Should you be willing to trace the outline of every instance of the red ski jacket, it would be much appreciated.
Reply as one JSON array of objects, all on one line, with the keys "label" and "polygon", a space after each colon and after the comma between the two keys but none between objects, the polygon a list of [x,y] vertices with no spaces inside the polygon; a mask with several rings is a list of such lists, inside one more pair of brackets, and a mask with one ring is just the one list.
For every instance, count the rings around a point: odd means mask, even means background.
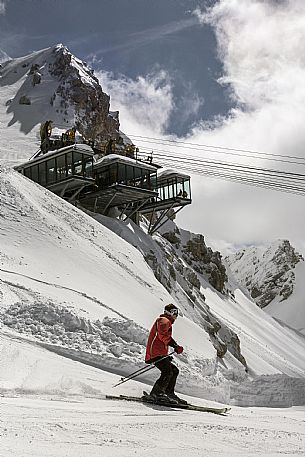
[{"label": "red ski jacket", "polygon": [[177,343],[173,340],[172,335],[172,325],[173,321],[170,316],[162,314],[157,318],[150,331],[147,343],[146,350],[145,362],[148,363],[153,362],[157,358],[166,356],[168,353],[168,346],[176,347]]}]

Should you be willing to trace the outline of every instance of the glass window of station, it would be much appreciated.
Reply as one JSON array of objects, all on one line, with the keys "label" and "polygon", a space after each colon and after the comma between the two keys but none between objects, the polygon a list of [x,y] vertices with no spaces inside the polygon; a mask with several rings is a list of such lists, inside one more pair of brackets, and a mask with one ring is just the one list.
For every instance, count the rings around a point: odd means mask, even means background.
[{"label": "glass window of station", "polygon": [[74,176],[79,176],[87,178],[92,178],[93,160],[93,156],[76,151],[70,151],[68,152],[32,165],[28,166],[24,169],[24,175],[36,182],[44,186],[53,184]]},{"label": "glass window of station", "polygon": [[124,163],[114,163],[102,168],[98,169],[96,172],[96,182],[99,188],[105,188],[115,184],[119,184],[133,187],[137,187],[143,189],[147,189],[151,190],[153,186],[152,185],[153,178],[156,172],[142,168],[139,166],[134,166]]},{"label": "glass window of station", "polygon": [[165,200],[177,198],[186,199],[191,199],[190,178],[186,177],[185,178],[179,177],[174,177],[169,179],[160,181],[157,186],[158,195],[160,200]]}]

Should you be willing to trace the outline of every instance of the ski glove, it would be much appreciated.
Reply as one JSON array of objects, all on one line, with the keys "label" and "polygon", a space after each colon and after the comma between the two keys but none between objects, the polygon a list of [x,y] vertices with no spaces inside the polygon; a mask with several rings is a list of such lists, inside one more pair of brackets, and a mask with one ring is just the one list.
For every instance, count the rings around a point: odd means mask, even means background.
[{"label": "ski glove", "polygon": [[178,345],[177,345],[174,350],[176,350],[174,351],[178,354],[181,354],[183,351],[183,347]]}]

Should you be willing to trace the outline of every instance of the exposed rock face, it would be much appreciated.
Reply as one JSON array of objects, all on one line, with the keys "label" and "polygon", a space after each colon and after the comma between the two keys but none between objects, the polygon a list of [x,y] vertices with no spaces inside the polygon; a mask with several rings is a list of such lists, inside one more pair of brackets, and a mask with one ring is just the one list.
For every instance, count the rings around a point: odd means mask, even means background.
[{"label": "exposed rock face", "polygon": [[[172,230],[165,231],[162,234],[163,243],[158,239],[161,248],[166,251],[167,267],[162,269],[156,258],[154,258],[154,254],[150,253],[146,256],[146,260],[154,271],[158,280],[170,291],[171,278],[175,281],[182,281],[184,289],[191,301],[195,300],[198,293],[202,297],[200,290],[200,281],[198,274],[202,275],[218,292],[225,293],[225,284],[227,280],[226,269],[222,262],[220,253],[206,246],[203,235],[191,234],[181,236],[179,228],[172,222]],[[161,268],[163,272],[161,275]]]},{"label": "exposed rock face", "polygon": [[[22,83],[17,93],[8,107],[7,112],[14,114],[11,123],[20,122],[22,131],[27,133],[47,120],[53,120],[53,126],[62,129],[75,127],[86,139],[92,141],[99,150],[105,145],[109,139],[119,140],[119,121],[118,112],[109,113],[110,97],[103,90],[93,72],[86,64],[71,54],[67,48],[62,45],[58,45],[32,54],[19,59],[14,59],[8,62],[4,63],[0,73],[2,85],[9,85],[18,80]],[[27,119],[20,115],[18,104],[32,104],[28,109],[28,115]]]},{"label": "exposed rock face", "polygon": [[75,106],[77,120],[76,125],[78,129],[86,138],[95,140],[97,145],[104,139],[112,137],[117,139],[119,127],[118,115],[113,117],[109,114],[110,102],[110,97],[104,93],[97,78],[93,75],[93,71],[88,68],[83,62],[77,59],[63,46],[58,45],[53,49],[54,59],[53,63],[49,63],[49,71],[51,75],[56,77],[60,82],[53,97],[53,104],[56,97],[60,95],[62,108],[68,109],[71,104]]},{"label": "exposed rock face", "polygon": [[288,240],[280,240],[267,248],[253,247],[239,251],[235,254],[227,257],[226,260],[237,280],[249,291],[250,295],[262,309],[275,299],[282,301],[286,299],[292,294],[295,282],[295,277],[294,268],[300,261],[304,261],[303,257],[295,251],[295,250],[290,244]]},{"label": "exposed rock face", "polygon": [[38,72],[39,71],[33,73],[33,78],[32,82],[33,86],[38,85],[36,84],[40,84],[42,75],[40,74],[42,73]]},{"label": "exposed rock face", "polygon": [[177,245],[175,246],[179,247],[180,243],[179,231],[178,233],[175,231],[171,231],[163,234],[163,237],[169,241],[172,244]]},{"label": "exposed rock face", "polygon": [[220,253],[217,251],[213,252],[211,248],[206,246],[203,235],[192,235],[192,238],[182,247],[183,259],[192,266],[194,270],[201,274],[207,275],[208,280],[213,287],[220,292],[224,291],[225,282],[227,281],[226,269],[222,262]]},{"label": "exposed rock face", "polygon": [[22,96],[21,96],[19,100],[19,104],[24,105],[31,105],[31,101],[30,98],[25,95],[24,95]]}]

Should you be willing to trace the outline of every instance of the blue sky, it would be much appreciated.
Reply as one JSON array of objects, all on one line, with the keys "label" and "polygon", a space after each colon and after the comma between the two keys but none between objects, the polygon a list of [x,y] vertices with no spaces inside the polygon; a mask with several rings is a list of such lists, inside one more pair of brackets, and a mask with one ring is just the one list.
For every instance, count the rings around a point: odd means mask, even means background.
[{"label": "blue sky", "polygon": [[[97,70],[111,71],[115,77],[121,75],[134,79],[139,76],[162,70],[168,73],[171,80],[171,87],[173,98],[173,107],[166,128],[167,132],[185,136],[193,125],[202,120],[210,120],[216,115],[225,114],[232,105],[225,88],[216,81],[223,73],[222,63],[217,57],[215,34],[211,26],[200,24],[198,18],[192,13],[199,4],[203,7],[213,4],[213,1],[173,0],[12,0],[1,0],[5,8],[0,17],[0,48],[12,57],[22,56],[34,51],[62,42],[78,57],[89,62]],[[192,109],[185,109],[185,102],[190,99],[194,100]]]}]

